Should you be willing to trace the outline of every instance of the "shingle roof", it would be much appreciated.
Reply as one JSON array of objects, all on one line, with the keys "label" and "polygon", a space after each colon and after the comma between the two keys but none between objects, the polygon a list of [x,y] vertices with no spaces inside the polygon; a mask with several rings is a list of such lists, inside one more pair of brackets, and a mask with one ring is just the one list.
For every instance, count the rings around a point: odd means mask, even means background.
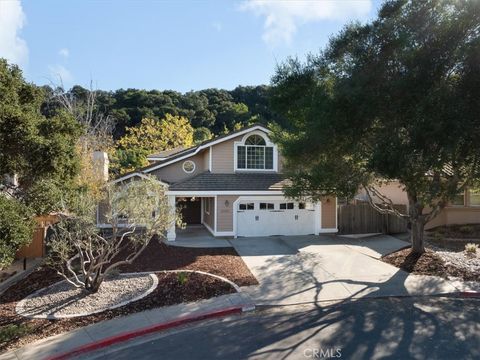
[{"label": "shingle roof", "polygon": [[173,155],[183,151],[186,149],[182,146],[178,146],[178,147],[168,150],[163,151],[153,154],[148,155],[147,158],[166,158]]},{"label": "shingle roof", "polygon": [[255,191],[280,190],[289,182],[282,174],[274,173],[239,173],[229,174],[211,173],[207,171],[189,179],[170,185],[169,191],[217,191],[215,190],[223,191]]}]

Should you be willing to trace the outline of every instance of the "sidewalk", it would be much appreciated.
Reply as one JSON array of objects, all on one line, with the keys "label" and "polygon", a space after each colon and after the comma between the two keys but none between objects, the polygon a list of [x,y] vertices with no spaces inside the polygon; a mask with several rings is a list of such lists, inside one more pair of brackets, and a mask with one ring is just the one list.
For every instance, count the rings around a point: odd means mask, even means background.
[{"label": "sidewalk", "polygon": [[0,355],[0,360],[51,359],[93,343],[112,341],[113,337],[128,333],[132,334],[131,338],[135,337],[135,331],[145,333],[164,324],[166,329],[173,320],[177,323],[197,320],[223,310],[249,311],[254,309],[253,303],[249,296],[243,293],[234,293],[192,303],[185,303],[146,311],[105,321],[44,339],[16,350]]}]

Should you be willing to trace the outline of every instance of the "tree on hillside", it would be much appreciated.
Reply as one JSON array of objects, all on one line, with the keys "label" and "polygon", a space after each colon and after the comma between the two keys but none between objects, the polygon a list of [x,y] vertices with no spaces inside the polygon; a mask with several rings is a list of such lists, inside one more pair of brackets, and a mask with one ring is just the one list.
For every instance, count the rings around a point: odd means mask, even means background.
[{"label": "tree on hillside", "polygon": [[[380,211],[395,214],[409,220],[411,227],[412,252],[419,254],[424,252],[423,233],[425,224],[436,216],[450,200],[467,186],[476,184],[480,179],[480,53],[480,2],[447,0],[415,1],[398,0],[385,2],[376,20],[366,25],[352,24],[331,40],[326,50],[317,56],[310,56],[305,64],[293,59],[279,67],[273,79],[273,101],[275,108],[290,121],[286,129],[277,129],[276,136],[287,158],[287,168],[294,182],[286,194],[294,197],[311,196],[316,199],[326,194],[351,197],[363,186],[372,199],[371,203]],[[409,197],[409,212],[405,214],[397,212],[391,201],[377,192],[375,181],[398,179]]]},{"label": "tree on hillside", "polygon": [[180,146],[185,147],[189,147],[193,145],[193,136],[194,130],[186,118],[167,114],[162,120],[158,120],[146,118],[142,120],[139,126],[127,128],[125,136],[118,140],[112,158],[112,162],[113,170],[119,173],[124,173],[133,170],[138,167],[147,165],[147,155],[157,152],[172,149]]}]

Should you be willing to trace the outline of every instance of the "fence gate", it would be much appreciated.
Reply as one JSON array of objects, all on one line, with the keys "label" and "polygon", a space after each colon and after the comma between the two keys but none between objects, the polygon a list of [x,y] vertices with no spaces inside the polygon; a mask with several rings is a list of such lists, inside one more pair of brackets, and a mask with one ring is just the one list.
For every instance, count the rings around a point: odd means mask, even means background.
[{"label": "fence gate", "polygon": [[[355,204],[340,205],[338,209],[338,226],[339,234],[355,234],[378,233],[382,233],[389,234],[405,232],[407,231],[407,221],[394,215],[386,214],[381,214],[368,204],[364,203]],[[406,212],[406,205],[394,205],[400,212]]]}]

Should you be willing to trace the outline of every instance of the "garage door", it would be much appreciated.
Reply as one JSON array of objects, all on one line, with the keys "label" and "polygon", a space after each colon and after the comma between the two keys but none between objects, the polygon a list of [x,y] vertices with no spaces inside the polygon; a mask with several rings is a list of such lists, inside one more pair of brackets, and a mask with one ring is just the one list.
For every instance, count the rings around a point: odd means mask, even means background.
[{"label": "garage door", "polygon": [[243,236],[247,237],[258,236],[283,235],[302,235],[313,234],[315,231],[315,213],[313,205],[301,203],[282,201],[242,201],[237,206],[237,236]]}]

